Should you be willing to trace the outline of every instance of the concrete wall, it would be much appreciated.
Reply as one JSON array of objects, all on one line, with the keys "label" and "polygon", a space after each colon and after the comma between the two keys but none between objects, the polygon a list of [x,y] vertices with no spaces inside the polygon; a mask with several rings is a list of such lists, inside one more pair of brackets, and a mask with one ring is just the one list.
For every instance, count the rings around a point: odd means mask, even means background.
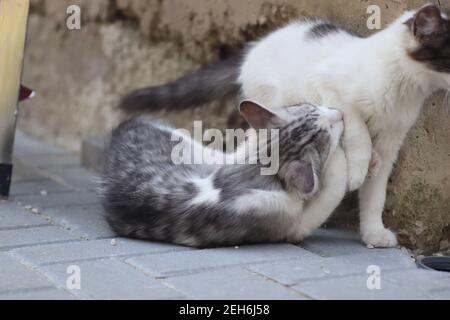
[{"label": "concrete wall", "polygon": [[[88,136],[106,133],[123,118],[115,108],[120,96],[136,87],[167,82],[223,55],[297,17],[323,17],[335,21],[360,35],[371,34],[366,25],[366,8],[374,3],[382,8],[382,21],[384,26],[406,9],[414,8],[429,1],[403,0],[254,0],[250,1],[230,0],[32,0],[32,13],[30,23],[24,82],[37,90],[38,98],[22,106],[20,125],[21,129],[36,136],[74,150],[79,149],[81,139]],[[389,196],[386,215],[389,225],[400,231],[402,242],[412,247],[430,251],[444,250],[450,239],[450,119],[441,110],[442,95],[427,104],[420,120],[403,149],[388,192]],[[166,116],[178,126],[190,126],[193,119],[203,119],[207,125],[222,128],[236,124],[237,117],[231,103],[201,110]],[[69,31],[65,27],[66,9],[69,4],[80,4],[83,15],[82,31]],[[450,2],[441,0],[441,5]]]}]

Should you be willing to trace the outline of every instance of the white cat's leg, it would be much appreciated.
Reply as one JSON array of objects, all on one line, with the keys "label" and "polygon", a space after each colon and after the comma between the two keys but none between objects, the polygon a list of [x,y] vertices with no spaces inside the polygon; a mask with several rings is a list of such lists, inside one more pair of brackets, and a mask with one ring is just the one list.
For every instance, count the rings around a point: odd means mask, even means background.
[{"label": "white cat's leg", "polygon": [[375,148],[372,148],[372,155],[371,160],[369,165],[368,176],[366,177],[371,178],[372,178],[376,176],[378,173],[381,167],[382,162],[381,158]]},{"label": "white cat's leg", "polygon": [[400,132],[395,134],[379,136],[374,146],[380,157],[381,164],[376,176],[367,179],[363,186],[359,191],[360,203],[360,228],[363,241],[367,244],[377,247],[392,247],[397,245],[397,240],[395,234],[386,228],[383,223],[382,217],[386,196],[387,185],[394,163],[397,159],[398,153],[406,132]]},{"label": "white cat's leg", "polygon": [[363,241],[368,245],[371,245],[375,247],[392,247],[397,245],[396,235],[385,227],[382,220],[382,216],[386,195],[387,182],[392,169],[392,162],[383,161],[378,173],[375,177],[368,179],[359,191],[360,203],[360,229]]},{"label": "white cat's leg", "polygon": [[292,231],[288,240],[291,242],[298,243],[327,221],[328,218],[340,203],[344,197],[346,192],[347,182],[346,158],[343,149],[338,147],[329,160],[329,163],[327,167],[321,175],[322,185],[317,195],[313,199],[309,200],[297,225],[292,227]]},{"label": "white cat's leg", "polygon": [[353,191],[359,189],[364,182],[368,173],[369,165],[372,155],[372,141],[367,126],[359,114],[351,110],[343,110],[344,118],[344,147],[347,160],[348,180],[348,187],[349,191]]},{"label": "white cat's leg", "polygon": [[397,240],[395,234],[386,228],[383,223],[382,216],[386,197],[387,183],[393,167],[398,155],[398,152],[407,132],[397,132],[399,133],[379,136],[374,146],[380,158],[381,163],[377,175],[367,179],[363,186],[359,191],[360,203],[360,229],[363,241],[367,244],[376,247],[392,247],[397,245]]}]

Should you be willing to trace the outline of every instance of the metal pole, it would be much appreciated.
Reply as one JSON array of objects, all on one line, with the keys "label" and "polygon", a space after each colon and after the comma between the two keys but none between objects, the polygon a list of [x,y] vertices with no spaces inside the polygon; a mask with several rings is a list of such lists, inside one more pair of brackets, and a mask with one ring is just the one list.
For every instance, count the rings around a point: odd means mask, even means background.
[{"label": "metal pole", "polygon": [[29,7],[29,0],[0,0],[0,197],[8,197],[10,188],[12,171],[12,155],[16,125],[17,109],[22,71]]}]

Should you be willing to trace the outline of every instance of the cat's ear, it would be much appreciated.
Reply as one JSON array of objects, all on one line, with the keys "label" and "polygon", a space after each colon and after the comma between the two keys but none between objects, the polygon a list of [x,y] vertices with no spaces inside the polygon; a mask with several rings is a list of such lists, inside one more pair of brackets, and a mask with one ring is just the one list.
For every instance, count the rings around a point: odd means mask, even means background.
[{"label": "cat's ear", "polygon": [[312,161],[309,159],[300,162],[296,164],[290,183],[299,193],[303,198],[308,199],[312,197],[319,189],[319,180],[318,175],[314,168]]},{"label": "cat's ear", "polygon": [[429,4],[421,8],[416,14],[414,18],[413,25],[413,31],[414,35],[420,39],[426,40],[427,37],[434,35],[443,31],[444,25],[440,10],[437,6],[433,4]]},{"label": "cat's ear", "polygon": [[249,125],[255,129],[260,129],[269,128],[270,125],[274,120],[277,116],[272,112],[265,107],[253,101],[248,100],[241,102],[239,109],[241,113],[249,124]]}]

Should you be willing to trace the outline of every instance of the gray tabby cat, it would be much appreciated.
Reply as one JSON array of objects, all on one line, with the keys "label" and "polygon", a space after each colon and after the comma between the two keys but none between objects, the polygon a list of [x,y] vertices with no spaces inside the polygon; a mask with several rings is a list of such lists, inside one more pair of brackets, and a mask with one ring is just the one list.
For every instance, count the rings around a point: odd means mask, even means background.
[{"label": "gray tabby cat", "polygon": [[[262,175],[261,171],[265,166],[259,161],[261,152],[242,144],[235,153],[226,155],[220,151],[213,151],[212,157],[220,156],[246,158],[245,164],[208,165],[204,164],[175,164],[172,149],[180,143],[178,138],[196,152],[203,152],[206,147],[186,136],[182,136],[174,129],[149,117],[142,117],[130,120],[119,126],[113,133],[111,142],[106,154],[106,160],[100,188],[107,219],[114,231],[121,236],[153,240],[197,247],[208,247],[267,242],[299,242],[312,231],[305,228],[315,228],[325,221],[315,222],[309,226],[301,224],[305,216],[304,205],[313,199],[321,187],[321,174],[333,160],[327,161],[340,149],[339,144],[343,129],[342,114],[337,110],[305,104],[277,109],[276,113],[254,102],[244,101],[239,110],[254,129],[274,129],[277,133],[262,143],[258,142],[259,149],[272,150],[275,144],[279,151],[278,172],[273,175]],[[330,213],[315,215],[309,220],[326,219]],[[255,130],[246,139],[247,144],[256,143],[252,136]]]}]

